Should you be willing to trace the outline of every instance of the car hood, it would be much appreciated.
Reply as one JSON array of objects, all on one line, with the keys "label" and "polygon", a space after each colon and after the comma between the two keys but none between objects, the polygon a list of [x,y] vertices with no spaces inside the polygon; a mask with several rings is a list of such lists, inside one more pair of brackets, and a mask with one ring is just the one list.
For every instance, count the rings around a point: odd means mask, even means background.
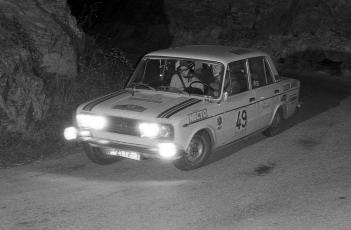
[{"label": "car hood", "polygon": [[160,92],[160,93],[152,91],[135,91],[132,95],[132,91],[123,90],[99,98],[82,105],[81,110],[84,111],[91,111],[92,113],[133,118],[151,120],[158,118],[170,118],[177,113],[198,103],[202,100],[179,94],[168,94]]}]

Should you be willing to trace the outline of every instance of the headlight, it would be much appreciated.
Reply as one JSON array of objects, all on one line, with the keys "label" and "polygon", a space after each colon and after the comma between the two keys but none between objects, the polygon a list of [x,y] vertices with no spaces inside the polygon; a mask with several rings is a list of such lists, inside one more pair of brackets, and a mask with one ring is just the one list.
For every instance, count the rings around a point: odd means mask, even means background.
[{"label": "headlight", "polygon": [[106,127],[107,123],[107,119],[105,117],[96,115],[84,114],[78,114],[76,117],[78,127],[95,129],[98,130],[100,130]]},{"label": "headlight", "polygon": [[145,123],[140,123],[138,127],[140,132],[141,137],[158,138],[171,138],[173,135],[173,131],[172,126],[163,124],[151,123],[147,123],[143,122]]}]

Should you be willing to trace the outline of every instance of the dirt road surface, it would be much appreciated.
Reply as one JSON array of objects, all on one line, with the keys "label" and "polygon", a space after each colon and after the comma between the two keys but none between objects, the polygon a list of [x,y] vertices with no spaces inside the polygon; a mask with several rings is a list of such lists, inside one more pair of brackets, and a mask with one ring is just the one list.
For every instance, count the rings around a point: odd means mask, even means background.
[{"label": "dirt road surface", "polygon": [[259,134],[237,144],[227,146],[211,156],[209,164],[199,169],[188,172],[179,171],[167,162],[149,160],[139,162],[126,159],[111,166],[98,166],[90,162],[81,151],[65,157],[33,163],[28,165],[5,169],[0,169],[0,230],[82,229],[86,230],[95,229],[193,229],[250,229],[333,230],[351,230],[351,97],[346,93],[333,89],[326,90],[313,82],[304,82],[301,100],[304,106],[293,118],[286,121],[282,132],[275,137],[267,138]]}]

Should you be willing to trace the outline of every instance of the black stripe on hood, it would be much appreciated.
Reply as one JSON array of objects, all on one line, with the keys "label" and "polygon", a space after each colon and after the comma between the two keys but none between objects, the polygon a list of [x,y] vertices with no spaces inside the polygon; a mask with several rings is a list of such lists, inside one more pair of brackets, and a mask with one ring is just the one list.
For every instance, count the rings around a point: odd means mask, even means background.
[{"label": "black stripe on hood", "polygon": [[194,99],[189,99],[187,100],[186,100],[178,104],[173,106],[174,107],[171,107],[158,115],[157,118],[161,118],[165,117],[165,115],[174,109],[178,108],[177,107],[187,103],[192,100]]},{"label": "black stripe on hood", "polygon": [[191,98],[193,99],[189,99],[182,102],[166,110],[157,116],[157,118],[169,118],[169,117],[183,109],[188,107],[192,105],[201,101],[202,100]]},{"label": "black stripe on hood", "polygon": [[91,111],[95,106],[103,102],[112,98],[123,94],[127,92],[126,90],[123,90],[119,91],[103,96],[92,101],[83,107],[83,110],[87,111]]},{"label": "black stripe on hood", "polygon": [[191,106],[200,102],[202,101],[198,99],[194,99],[194,100],[188,103],[183,105],[180,107],[179,107],[175,110],[169,113],[165,116],[165,118],[169,118],[170,117],[176,113],[182,110]]}]

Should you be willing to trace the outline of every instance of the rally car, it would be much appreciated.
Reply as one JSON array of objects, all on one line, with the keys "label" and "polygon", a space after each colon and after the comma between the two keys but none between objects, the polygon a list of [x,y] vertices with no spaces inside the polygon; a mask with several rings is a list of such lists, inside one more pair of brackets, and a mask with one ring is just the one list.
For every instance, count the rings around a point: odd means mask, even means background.
[{"label": "rally car", "polygon": [[[77,140],[83,143],[87,156],[94,162],[100,164],[109,164],[124,158],[139,160],[147,158],[159,158],[171,160],[177,168],[184,170],[191,170],[203,166],[210,154],[220,147],[261,130],[267,136],[277,135],[282,120],[291,116],[299,105],[299,94],[300,84],[298,80],[286,78],[279,75],[270,56],[263,52],[251,49],[222,46],[198,45],[172,48],[156,51],[145,55],[138,64],[133,74],[123,89],[87,102],[78,107],[75,114],[74,126],[66,128],[64,133],[67,140]],[[182,74],[183,70],[187,75]]]}]

